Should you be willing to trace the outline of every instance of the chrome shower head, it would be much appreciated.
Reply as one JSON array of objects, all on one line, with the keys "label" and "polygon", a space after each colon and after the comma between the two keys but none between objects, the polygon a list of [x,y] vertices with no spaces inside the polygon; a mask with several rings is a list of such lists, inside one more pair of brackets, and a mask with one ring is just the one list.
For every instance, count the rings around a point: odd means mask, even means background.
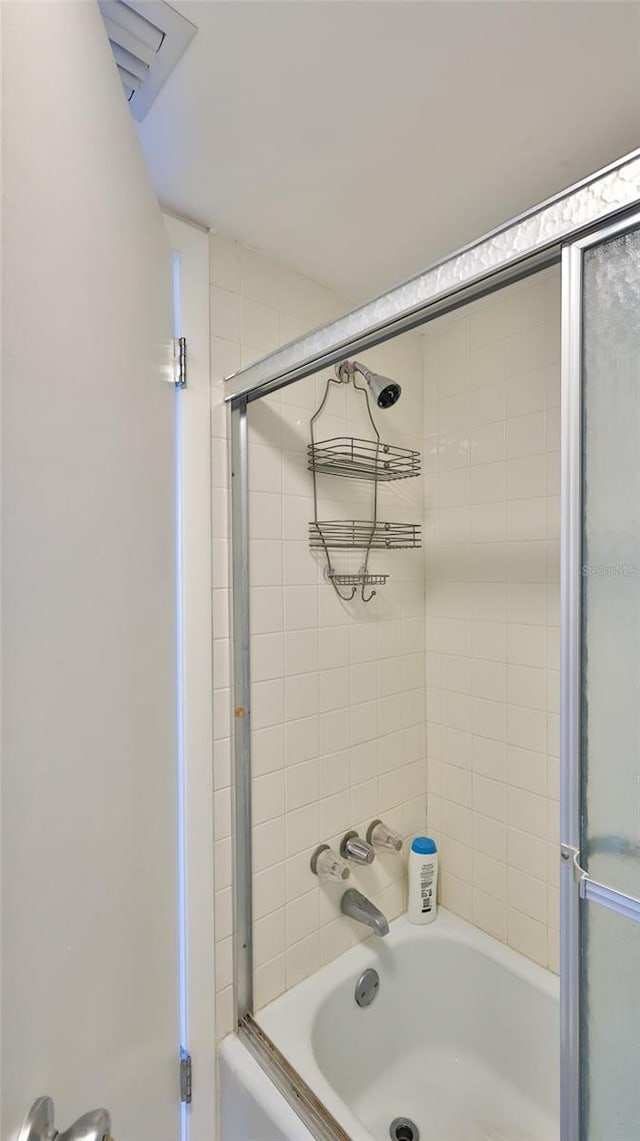
[{"label": "chrome shower head", "polygon": [[390,408],[399,400],[401,393],[401,387],[397,382],[385,376],[372,371],[359,362],[354,362],[354,367],[364,378],[378,406],[382,409]]}]

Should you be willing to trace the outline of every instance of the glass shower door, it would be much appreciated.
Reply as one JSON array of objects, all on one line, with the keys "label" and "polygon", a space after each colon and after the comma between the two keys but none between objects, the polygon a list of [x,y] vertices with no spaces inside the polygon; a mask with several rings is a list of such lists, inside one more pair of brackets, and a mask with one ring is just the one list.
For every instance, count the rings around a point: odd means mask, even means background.
[{"label": "glass shower door", "polygon": [[564,630],[563,949],[562,958],[563,1049],[562,1141],[634,1141],[640,1133],[640,219],[601,230],[566,250],[564,263],[565,403],[563,626]]}]

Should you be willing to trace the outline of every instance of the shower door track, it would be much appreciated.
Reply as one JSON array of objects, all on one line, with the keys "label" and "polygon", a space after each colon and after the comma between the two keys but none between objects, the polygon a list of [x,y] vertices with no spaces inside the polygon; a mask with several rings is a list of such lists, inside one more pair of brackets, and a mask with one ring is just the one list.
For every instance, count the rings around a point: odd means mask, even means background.
[{"label": "shower door track", "polygon": [[[253,959],[249,545],[249,480],[247,417],[250,402],[385,341],[563,259],[563,377],[575,368],[575,308],[565,291],[570,248],[609,221],[620,222],[640,207],[640,154],[637,150],[459,251],[373,301],[266,356],[226,380],[226,402],[230,405],[231,539],[233,683],[234,903],[234,997],[236,1026],[245,1043],[315,1137],[323,1141],[349,1141],[345,1133],[254,1020]],[[575,740],[575,688],[579,670],[570,634],[577,600],[566,585],[574,572],[579,505],[574,479],[563,484],[562,619],[565,674],[561,707],[561,810],[564,842],[574,846],[580,810]],[[579,1130],[578,1012],[579,992],[578,891],[568,891],[564,875],[561,962],[561,1141],[577,1141]],[[571,449],[562,458],[564,472],[575,472],[575,434],[579,411],[572,396],[562,410],[571,421],[562,445]]]},{"label": "shower door track", "polygon": [[267,1073],[285,1099],[298,1115],[317,1141],[354,1141],[333,1116],[251,1015],[246,1015],[241,1021],[238,1028],[239,1036],[255,1059]]}]

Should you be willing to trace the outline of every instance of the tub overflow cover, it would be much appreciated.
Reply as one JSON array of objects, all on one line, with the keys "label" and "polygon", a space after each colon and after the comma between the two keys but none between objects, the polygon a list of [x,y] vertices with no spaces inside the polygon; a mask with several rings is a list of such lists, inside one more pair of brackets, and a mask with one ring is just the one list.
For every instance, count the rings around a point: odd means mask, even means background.
[{"label": "tub overflow cover", "polygon": [[355,999],[357,1004],[361,1007],[366,1007],[370,1005],[377,996],[380,984],[378,972],[372,968],[365,970],[358,980],[355,990]]}]

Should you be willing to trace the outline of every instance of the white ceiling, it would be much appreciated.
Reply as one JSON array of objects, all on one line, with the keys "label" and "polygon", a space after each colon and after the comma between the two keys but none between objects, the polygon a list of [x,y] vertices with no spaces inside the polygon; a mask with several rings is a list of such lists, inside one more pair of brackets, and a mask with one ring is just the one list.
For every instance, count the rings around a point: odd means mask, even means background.
[{"label": "white ceiling", "polygon": [[458,2],[335,0],[200,0],[173,4],[200,29],[139,130],[158,196],[164,205],[258,249],[354,299],[368,298],[640,144],[640,4],[633,2]]}]

